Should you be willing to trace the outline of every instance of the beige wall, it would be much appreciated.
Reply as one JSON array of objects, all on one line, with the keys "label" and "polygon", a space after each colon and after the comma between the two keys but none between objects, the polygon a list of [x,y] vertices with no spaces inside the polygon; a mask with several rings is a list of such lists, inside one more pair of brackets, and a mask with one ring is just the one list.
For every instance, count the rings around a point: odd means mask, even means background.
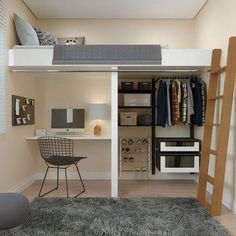
[{"label": "beige wall", "polygon": [[[51,108],[86,108],[89,103],[104,103],[110,105],[111,101],[111,73],[64,73],[54,73],[46,75],[38,75],[38,80],[39,82],[37,87],[41,95],[38,99],[38,111],[40,115],[37,118],[37,128],[46,128],[49,134],[55,134],[51,130]],[[87,160],[81,162],[81,171],[85,178],[96,178],[96,174],[100,178],[105,176],[105,177],[109,178],[110,167],[111,165],[110,150],[110,141],[75,141],[75,154],[78,156],[88,156]],[[103,130],[102,136],[111,136],[111,125],[109,120],[101,122]],[[86,131],[83,135],[93,135],[93,127],[96,121],[95,122],[86,120]],[[38,154],[37,163],[37,171],[41,173],[45,171],[45,164]],[[72,167],[71,172],[76,171]],[[104,175],[99,172],[104,172]]]},{"label": "beige wall", "polygon": [[111,19],[103,20],[99,19],[91,20],[88,19],[84,20],[39,20],[39,27],[43,30],[55,33],[58,37],[67,36],[86,36],[86,44],[156,44],[169,45],[170,48],[192,48],[194,44],[194,30],[193,26],[194,22],[193,20],[129,20]]},{"label": "beige wall", "polygon": [[[198,16],[195,21],[195,44],[197,48],[219,48],[223,49],[222,62],[222,67],[226,62],[228,43],[229,38],[236,35],[236,16],[235,12],[236,6],[236,0],[209,0],[205,6]],[[228,155],[225,180],[224,201],[230,207],[234,207],[236,213],[235,190],[235,181],[236,165],[235,161],[236,145],[236,133],[235,124],[236,118],[235,99],[234,97],[233,109],[231,121],[231,128]]]},{"label": "beige wall", "polygon": [[[7,121],[6,134],[0,134],[0,163],[1,161],[0,170],[0,191],[7,191],[15,187],[20,187],[21,183],[27,180],[29,181],[29,177],[35,174],[36,168],[34,157],[33,157],[35,150],[25,141],[25,137],[33,134],[34,130],[34,126],[16,127],[12,127],[11,122],[11,98],[12,94],[25,96],[35,98],[37,97],[36,92],[35,82],[29,74],[14,74],[7,71],[6,84],[6,119]],[[11,47],[18,43],[15,32],[12,17],[14,12],[25,18],[33,24],[36,24],[36,20],[22,3],[20,0],[7,0],[8,8],[8,25],[7,29],[8,35],[8,46]]]}]

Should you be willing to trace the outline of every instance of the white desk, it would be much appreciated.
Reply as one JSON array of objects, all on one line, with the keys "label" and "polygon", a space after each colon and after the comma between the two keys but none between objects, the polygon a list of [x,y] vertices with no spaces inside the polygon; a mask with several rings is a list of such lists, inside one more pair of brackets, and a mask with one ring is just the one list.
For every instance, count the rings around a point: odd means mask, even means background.
[{"label": "white desk", "polygon": [[[80,136],[66,135],[68,136],[64,135],[57,135],[52,137],[59,137],[66,138],[74,140],[111,140],[111,137],[107,136]],[[26,140],[36,140],[40,137],[38,136],[35,136],[31,137],[27,137]]]}]

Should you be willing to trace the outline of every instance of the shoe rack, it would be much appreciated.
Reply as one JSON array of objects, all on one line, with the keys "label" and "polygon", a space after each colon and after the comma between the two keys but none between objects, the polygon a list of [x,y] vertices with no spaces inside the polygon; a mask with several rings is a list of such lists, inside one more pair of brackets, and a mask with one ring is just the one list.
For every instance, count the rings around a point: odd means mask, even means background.
[{"label": "shoe rack", "polygon": [[146,176],[149,177],[151,166],[151,137],[141,138],[128,137],[122,138],[121,136],[120,141],[120,169],[120,177],[126,172],[135,172],[146,173]]}]

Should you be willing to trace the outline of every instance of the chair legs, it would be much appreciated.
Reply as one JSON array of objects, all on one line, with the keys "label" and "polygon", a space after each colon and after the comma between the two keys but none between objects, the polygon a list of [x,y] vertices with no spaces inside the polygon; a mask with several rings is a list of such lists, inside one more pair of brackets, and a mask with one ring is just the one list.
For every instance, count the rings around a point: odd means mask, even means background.
[{"label": "chair legs", "polygon": [[47,169],[42,183],[41,186],[38,196],[38,197],[42,197],[52,192],[53,191],[58,189],[59,183],[59,165],[57,168],[57,185],[56,187],[41,195],[41,194],[43,187],[44,184],[48,173],[48,170],[51,168],[48,166],[47,165]]},{"label": "chair legs", "polygon": [[[42,197],[52,192],[53,191],[58,189],[59,185],[59,168],[60,170],[59,166],[55,167],[53,167],[47,166],[47,169],[43,180],[41,186],[38,196],[38,197]],[[57,170],[57,183],[56,187],[41,195],[41,194],[43,187],[44,184],[48,173],[48,170],[51,168],[56,168]],[[80,195],[85,192],[85,188],[80,172],[78,167],[76,163],[75,165],[82,185],[83,190],[78,194],[75,197],[75,198],[79,196]],[[67,198],[69,197],[68,184],[67,169],[69,166],[65,168],[60,168],[65,170],[65,174],[66,188]]]},{"label": "chair legs", "polygon": [[81,194],[85,192],[85,188],[81,175],[78,167],[76,163],[75,165],[79,176],[83,189],[80,193],[75,196],[75,198],[79,196]]},{"label": "chair legs", "polygon": [[66,186],[67,198],[69,198],[68,187],[67,173],[67,168],[65,168],[65,174]]}]

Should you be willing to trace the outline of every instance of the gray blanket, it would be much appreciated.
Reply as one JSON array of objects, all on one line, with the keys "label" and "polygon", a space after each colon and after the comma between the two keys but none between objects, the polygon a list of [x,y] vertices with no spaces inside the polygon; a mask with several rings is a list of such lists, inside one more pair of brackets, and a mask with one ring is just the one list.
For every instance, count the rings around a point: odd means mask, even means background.
[{"label": "gray blanket", "polygon": [[140,64],[153,64],[151,65],[161,64],[161,49],[160,45],[55,45],[54,48],[53,60],[52,64],[105,64],[109,65]]}]

